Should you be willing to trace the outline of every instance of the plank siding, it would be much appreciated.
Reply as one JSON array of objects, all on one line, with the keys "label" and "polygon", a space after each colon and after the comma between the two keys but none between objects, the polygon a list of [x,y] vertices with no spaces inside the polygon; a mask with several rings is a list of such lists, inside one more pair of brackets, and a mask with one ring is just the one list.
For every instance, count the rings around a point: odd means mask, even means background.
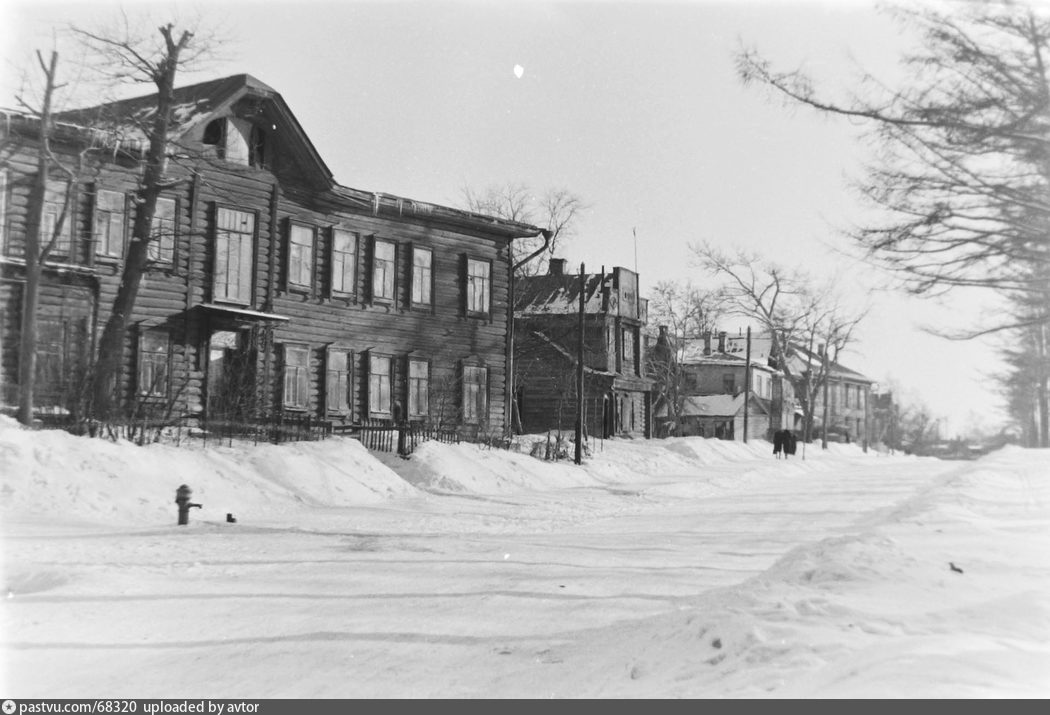
[{"label": "plank siding", "polygon": [[[282,345],[292,343],[310,348],[307,413],[326,417],[326,350],[333,345],[352,353],[349,421],[367,418],[368,353],[372,351],[393,357],[393,398],[407,405],[406,356],[430,361],[430,420],[456,423],[460,416],[462,365],[480,365],[488,369],[488,429],[502,430],[505,416],[509,229],[490,230],[475,218],[435,217],[426,209],[391,212],[389,196],[382,207],[338,186],[324,186],[302,152],[287,151],[297,138],[275,135],[269,148],[272,171],[210,159],[195,166],[172,165],[173,186],[161,194],[176,201],[176,240],[172,264],[151,266],[144,274],[125,346],[123,394],[130,402],[136,399],[138,341],[143,331],[164,329],[171,340],[171,388],[179,393],[179,412],[201,413],[209,402],[209,340],[216,331],[249,331],[254,336],[249,349],[259,404],[266,410],[282,410],[283,372]],[[68,262],[76,264],[94,288],[91,330],[97,333],[107,318],[120,283],[121,259],[96,255],[94,229],[95,191],[103,189],[132,196],[139,182],[137,164],[94,154],[95,164],[83,175],[77,194],[74,251]],[[0,149],[0,159],[9,173],[5,240],[4,283],[0,284],[2,306],[0,372],[5,397],[17,380],[18,242],[24,237],[29,185],[35,170],[32,135],[11,133]],[[249,212],[255,216],[250,298],[247,304],[222,303],[214,293],[216,207]],[[348,230],[359,237],[353,296],[331,294],[332,227]],[[309,226],[315,233],[310,286],[303,290],[287,285],[289,222]],[[462,268],[464,255],[490,263],[491,313],[468,317],[463,310],[466,286]],[[372,238],[396,244],[395,299],[387,304],[371,300]],[[411,307],[411,247],[430,248],[433,258],[432,307]],[[70,275],[55,275],[56,290],[72,285]],[[125,238],[131,233],[131,199],[125,217]],[[70,158],[75,147],[55,145]],[[273,315],[255,317],[238,309]]]}]

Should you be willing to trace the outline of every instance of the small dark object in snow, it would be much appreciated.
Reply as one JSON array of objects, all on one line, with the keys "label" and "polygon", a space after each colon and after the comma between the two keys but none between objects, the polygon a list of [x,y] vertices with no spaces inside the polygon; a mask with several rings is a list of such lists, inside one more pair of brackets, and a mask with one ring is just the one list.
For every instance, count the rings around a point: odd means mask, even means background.
[{"label": "small dark object in snow", "polygon": [[712,642],[711,644],[714,648],[719,649],[722,647],[722,643],[720,638],[715,638]]},{"label": "small dark object in snow", "polygon": [[236,519],[233,515],[232,513],[227,513],[226,517],[226,521],[229,523],[236,523]]},{"label": "small dark object in snow", "polygon": [[565,588],[565,586],[563,585],[559,585],[559,588]]},{"label": "small dark object in snow", "polygon": [[954,563],[950,562],[949,561],[949,565],[952,571],[959,573],[963,573],[963,570],[955,565]]}]

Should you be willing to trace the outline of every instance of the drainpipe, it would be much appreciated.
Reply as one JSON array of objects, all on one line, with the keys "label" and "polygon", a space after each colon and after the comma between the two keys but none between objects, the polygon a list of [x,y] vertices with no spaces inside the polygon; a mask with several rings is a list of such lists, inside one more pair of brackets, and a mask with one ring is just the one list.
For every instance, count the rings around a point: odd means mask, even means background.
[{"label": "drainpipe", "polygon": [[[515,263],[509,261],[508,278],[508,314],[507,318],[508,334],[506,353],[505,426],[504,430],[505,436],[509,437],[513,435],[513,410],[515,397],[514,360],[514,339],[515,333],[514,318],[515,296],[515,276],[517,269],[535,258],[548,249],[553,236],[552,231],[544,229],[540,231],[544,241],[542,246],[523,259]],[[508,244],[508,254],[510,250],[512,239]]]}]

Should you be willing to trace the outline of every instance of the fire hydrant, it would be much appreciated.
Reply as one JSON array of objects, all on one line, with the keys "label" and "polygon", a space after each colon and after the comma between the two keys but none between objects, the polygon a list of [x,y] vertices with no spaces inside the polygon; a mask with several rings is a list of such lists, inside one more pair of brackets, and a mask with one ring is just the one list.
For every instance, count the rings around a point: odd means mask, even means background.
[{"label": "fire hydrant", "polygon": [[202,505],[190,502],[192,491],[187,485],[183,484],[177,489],[175,502],[178,506],[178,525],[188,525],[188,516],[190,508],[202,508]]}]

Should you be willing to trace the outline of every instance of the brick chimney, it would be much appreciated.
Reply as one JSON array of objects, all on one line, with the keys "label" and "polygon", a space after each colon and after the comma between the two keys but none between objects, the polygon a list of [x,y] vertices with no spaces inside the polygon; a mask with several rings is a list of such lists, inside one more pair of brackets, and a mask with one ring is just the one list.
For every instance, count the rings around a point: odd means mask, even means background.
[{"label": "brick chimney", "polygon": [[726,353],[726,339],[727,335],[725,331],[718,332],[718,353]]},{"label": "brick chimney", "polygon": [[711,353],[711,334],[708,330],[708,332],[703,333],[704,346],[704,350],[703,354],[708,357]]},{"label": "brick chimney", "polygon": [[567,260],[563,258],[551,258],[549,261],[549,275],[556,276],[560,276],[565,274],[565,268]]}]

